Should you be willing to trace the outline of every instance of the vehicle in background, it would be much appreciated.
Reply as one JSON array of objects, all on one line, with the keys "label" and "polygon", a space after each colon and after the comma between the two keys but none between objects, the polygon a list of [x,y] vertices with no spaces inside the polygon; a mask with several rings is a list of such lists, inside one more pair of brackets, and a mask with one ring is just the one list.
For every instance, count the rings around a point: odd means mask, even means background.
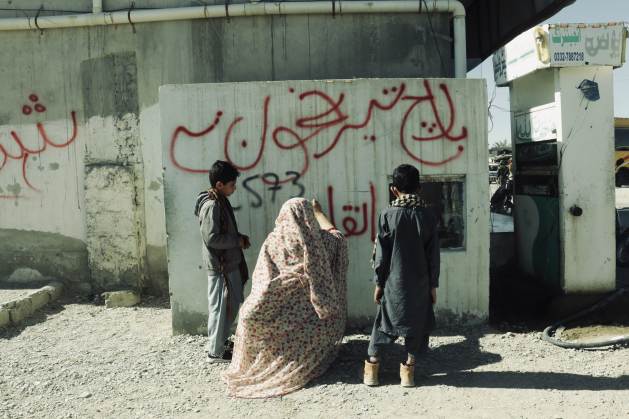
[{"label": "vehicle in background", "polygon": [[497,177],[498,173],[498,165],[499,164],[490,162],[489,165],[489,183],[497,183],[498,179]]},{"label": "vehicle in background", "polygon": [[616,187],[620,187],[624,185],[629,185],[629,118],[614,118],[614,125],[615,153],[614,157],[615,161],[615,181]]}]

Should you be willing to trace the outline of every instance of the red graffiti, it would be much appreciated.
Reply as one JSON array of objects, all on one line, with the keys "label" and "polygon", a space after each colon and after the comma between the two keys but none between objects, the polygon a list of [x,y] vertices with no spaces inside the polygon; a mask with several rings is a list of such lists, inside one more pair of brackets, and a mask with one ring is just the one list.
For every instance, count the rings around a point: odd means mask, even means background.
[{"label": "red graffiti", "polygon": [[[378,109],[382,111],[388,111],[394,108],[400,100],[406,88],[405,84],[402,83],[398,92],[393,100],[387,104],[384,105],[375,99],[370,99],[368,106],[367,114],[362,122],[354,124],[345,124],[339,129],[328,147],[321,152],[315,154],[314,157],[319,158],[331,152],[338,143],[346,130],[352,129],[354,130],[366,127],[372,119],[374,109]],[[387,89],[386,93],[383,91],[384,94],[389,94]]]},{"label": "red graffiti", "polygon": [[[297,171],[301,177],[308,171],[311,158],[319,159],[331,153],[342,139],[347,131],[365,129],[373,120],[376,112],[389,112],[404,105],[408,105],[402,112],[399,131],[399,139],[401,146],[408,156],[423,165],[434,166],[444,165],[460,157],[464,151],[464,147],[461,143],[452,155],[440,160],[427,159],[414,152],[409,146],[409,141],[420,142],[441,140],[451,142],[456,142],[468,139],[467,127],[463,126],[455,133],[456,119],[455,107],[447,85],[442,83],[438,86],[446,105],[444,116],[438,110],[436,97],[429,81],[423,80],[424,93],[420,95],[408,95],[406,83],[386,89],[381,92],[385,98],[373,98],[368,101],[366,111],[361,118],[351,118],[349,110],[344,109],[345,93],[340,93],[337,99],[320,90],[311,90],[301,93],[297,96],[300,103],[299,108],[312,108],[316,110],[314,114],[301,115],[293,121],[292,126],[282,125],[271,127],[270,108],[271,96],[264,96],[260,126],[262,128],[255,159],[246,163],[234,161],[231,151],[234,139],[243,149],[253,143],[247,139],[239,138],[236,132],[239,125],[246,119],[242,116],[235,116],[225,131],[223,142],[225,158],[242,171],[247,171],[256,167],[262,159],[267,148],[269,131],[274,145],[281,150],[287,151],[297,149],[302,153],[302,164]],[[200,131],[192,131],[183,126],[177,127],[171,136],[170,151],[170,158],[174,166],[186,173],[207,173],[206,169],[189,167],[181,163],[177,157],[177,144],[183,134],[193,140],[209,135],[221,123],[218,115],[211,125]],[[410,116],[424,103],[428,104],[432,121],[421,121]],[[326,136],[328,143],[319,151],[311,155],[308,144],[312,139]],[[361,137],[370,142],[376,142],[376,135],[366,134]],[[279,180],[280,184],[290,182],[291,177]],[[314,106],[309,107],[302,105],[307,100]],[[416,127],[409,124],[415,121],[419,122]],[[409,136],[407,130],[418,133]],[[289,87],[289,92],[294,93],[294,89]],[[268,180],[261,180],[268,184]]]},{"label": "red graffiti", "polygon": [[[34,103],[36,104],[32,107],[29,105],[23,105],[22,108],[22,113],[25,115],[30,115],[33,111],[33,107],[36,112],[41,113],[46,111],[46,107],[43,105],[39,103]],[[28,99],[32,102],[38,102],[39,100],[38,96],[35,94],[31,94]]]},{"label": "red graffiti", "polygon": [[[343,205],[342,210],[346,213],[351,213],[352,215],[345,215],[341,222],[344,231],[345,237],[361,236],[369,232],[371,241],[375,241],[376,229],[376,224],[375,220],[376,214],[376,197],[375,186],[370,182],[369,190],[370,196],[369,201],[358,204],[347,204]],[[328,206],[330,215],[330,219],[333,225],[337,226],[335,219],[334,186],[328,186],[327,191]],[[357,217],[362,218],[362,222],[358,221]]]},{"label": "red graffiti", "polygon": [[222,115],[222,111],[218,111],[212,124],[205,129],[197,132],[189,130],[185,127],[181,126],[178,127],[173,134],[170,146],[170,157],[174,166],[183,171],[190,173],[206,173],[209,171],[205,169],[195,169],[184,166],[178,162],[175,153],[176,144],[179,138],[179,133],[184,133],[189,137],[195,139],[202,137],[212,132],[220,122]]},{"label": "red graffiti", "polygon": [[[435,121],[428,127],[427,121],[422,121],[420,126],[427,129],[429,136],[420,136],[412,135],[413,140],[418,141],[432,141],[441,139],[445,139],[449,141],[460,141],[468,138],[468,134],[467,129],[464,125],[458,135],[453,135],[452,131],[455,121],[454,107],[447,85],[441,83],[439,87],[447,101],[450,112],[450,121],[446,127],[438,113],[434,96],[427,81],[423,81],[426,91],[426,95],[422,96],[406,96],[402,99],[411,101],[411,105],[406,111],[403,117],[400,129],[400,134],[401,144],[404,150],[415,160],[423,164],[431,166],[439,166],[447,163],[460,157],[464,150],[463,146],[459,145],[455,154],[440,161],[429,161],[421,158],[413,153],[408,147],[404,129],[407,123],[408,117],[418,104],[428,100],[430,104]],[[436,127],[438,129],[435,134]]]},{"label": "red graffiti", "polygon": [[[225,136],[224,147],[224,151],[226,159],[231,162],[241,171],[246,171],[257,166],[261,159],[265,148],[268,126],[268,110],[270,101],[270,97],[268,96],[264,98],[263,113],[263,127],[260,141],[260,145],[256,159],[249,165],[238,165],[230,158],[229,151],[229,144],[232,137],[232,134],[234,127],[244,119],[241,117],[237,117],[230,125]],[[246,140],[242,140],[240,145],[244,148],[248,144]]]},{"label": "red graffiti", "polygon": [[[34,155],[40,155],[48,149],[48,146],[55,148],[65,148],[74,142],[77,138],[78,128],[76,116],[76,112],[72,111],[70,115],[72,126],[72,132],[70,137],[61,142],[53,141],[48,134],[42,122],[37,122],[36,127],[42,142],[40,146],[31,148],[26,146],[19,134],[15,131],[10,131],[10,136],[14,144],[17,148],[17,152],[13,150],[16,147],[6,147],[0,143],[0,171],[11,161],[19,161],[21,165],[21,171],[22,179],[29,188],[35,191],[40,192],[29,180],[27,163],[30,157]],[[37,103],[33,106],[36,112],[44,112],[46,109],[43,104]],[[26,116],[32,113],[32,109],[29,105],[25,105],[21,108]],[[36,94],[31,94],[29,100],[36,103],[39,99]],[[0,198],[7,199],[13,199],[20,196],[12,196],[2,195]]]}]

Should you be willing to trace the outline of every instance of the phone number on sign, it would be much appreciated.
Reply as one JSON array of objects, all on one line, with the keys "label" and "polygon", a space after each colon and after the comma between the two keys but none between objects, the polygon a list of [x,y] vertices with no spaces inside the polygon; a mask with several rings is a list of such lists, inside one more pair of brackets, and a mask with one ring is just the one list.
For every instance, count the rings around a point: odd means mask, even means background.
[{"label": "phone number on sign", "polygon": [[578,61],[584,61],[584,52],[556,52],[553,54],[553,58],[555,62]]}]

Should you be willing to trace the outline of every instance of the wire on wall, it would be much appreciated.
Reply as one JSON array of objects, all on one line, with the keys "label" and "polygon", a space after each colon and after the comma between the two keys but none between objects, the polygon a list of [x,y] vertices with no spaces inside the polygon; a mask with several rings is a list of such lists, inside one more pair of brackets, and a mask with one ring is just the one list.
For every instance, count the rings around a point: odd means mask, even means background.
[{"label": "wire on wall", "polygon": [[[442,56],[437,39],[437,36],[432,23],[431,15],[432,13],[428,12],[426,13],[429,25],[435,45],[436,50],[439,58],[441,69],[442,76],[445,72],[445,67]],[[428,4],[427,6],[426,0],[419,0],[419,13],[422,13],[422,2],[427,12],[429,9]],[[433,5],[436,9],[436,2],[435,0]]]}]

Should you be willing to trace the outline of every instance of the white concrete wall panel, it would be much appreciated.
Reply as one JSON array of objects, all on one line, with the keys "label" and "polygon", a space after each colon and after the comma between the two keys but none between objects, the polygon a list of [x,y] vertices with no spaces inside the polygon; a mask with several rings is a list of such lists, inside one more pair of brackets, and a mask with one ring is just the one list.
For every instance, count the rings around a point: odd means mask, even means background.
[{"label": "white concrete wall panel", "polygon": [[[0,128],[0,205],[2,216],[0,220],[0,228],[14,228],[18,225],[25,230],[34,230],[52,233],[62,233],[67,236],[79,239],[84,238],[84,215],[81,210],[83,182],[82,134],[75,109],[69,110],[66,119],[47,119],[48,110],[45,98],[31,92],[22,102],[14,104],[20,108],[24,122],[18,125],[5,125]],[[46,207],[45,215],[36,211],[30,211],[26,208],[39,208]]]},{"label": "white concrete wall panel", "polygon": [[[562,125],[560,139],[561,143],[560,198],[560,233],[564,251],[562,262],[564,280],[563,289],[569,293],[611,291],[615,286],[615,241],[614,210],[615,206],[613,158],[614,152],[612,67],[607,66],[562,68],[556,73],[558,98],[561,107]],[[600,99],[592,101],[586,99],[580,89],[576,88],[584,79],[597,82]],[[583,216],[574,216],[569,213],[573,204],[583,209]]]},{"label": "white concrete wall panel", "polygon": [[464,175],[466,239],[464,250],[442,251],[442,278],[438,308],[441,312],[483,318],[488,315],[489,267],[489,242],[487,197],[486,98],[484,81],[478,80],[432,79],[359,79],[355,80],[265,82],[163,86],[160,91],[162,146],[165,170],[165,197],[171,296],[174,331],[203,332],[206,309],[206,278],[201,263],[201,244],[197,221],[192,213],[197,193],[208,187],[207,169],[215,159],[227,159],[242,171],[238,190],[232,198],[241,231],[251,236],[253,248],[246,252],[248,262],[253,270],[259,247],[270,230],[281,205],[288,198],[299,195],[318,198],[350,242],[349,313],[353,320],[373,315],[370,257],[377,214],[388,203],[387,176],[397,164],[416,164],[423,176]]}]

